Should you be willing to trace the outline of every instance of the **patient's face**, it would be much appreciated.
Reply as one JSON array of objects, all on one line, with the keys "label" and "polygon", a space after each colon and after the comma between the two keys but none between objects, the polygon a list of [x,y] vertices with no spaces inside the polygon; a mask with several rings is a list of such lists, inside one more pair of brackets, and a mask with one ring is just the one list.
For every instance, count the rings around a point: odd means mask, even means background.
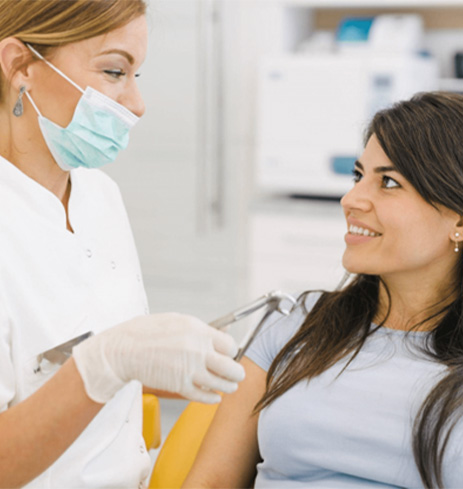
[{"label": "patient's face", "polygon": [[409,276],[426,280],[440,280],[452,270],[458,256],[451,240],[454,236],[456,223],[460,220],[455,212],[441,206],[436,209],[425,201],[411,184],[397,171],[382,149],[375,135],[370,138],[363,153],[356,164],[354,186],[341,200],[347,223],[348,232],[345,236],[346,246],[342,264],[349,272],[379,275],[385,278],[404,278]]}]

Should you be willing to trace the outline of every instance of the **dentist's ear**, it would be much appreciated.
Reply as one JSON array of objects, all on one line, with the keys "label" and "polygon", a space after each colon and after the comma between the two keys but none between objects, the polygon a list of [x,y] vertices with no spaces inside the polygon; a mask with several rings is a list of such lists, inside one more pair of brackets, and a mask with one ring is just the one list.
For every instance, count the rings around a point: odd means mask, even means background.
[{"label": "dentist's ear", "polygon": [[0,67],[3,78],[3,89],[7,91],[10,86],[17,93],[21,86],[29,87],[31,80],[31,72],[30,68],[33,58],[29,50],[21,41],[13,37],[4,38],[0,43]]}]

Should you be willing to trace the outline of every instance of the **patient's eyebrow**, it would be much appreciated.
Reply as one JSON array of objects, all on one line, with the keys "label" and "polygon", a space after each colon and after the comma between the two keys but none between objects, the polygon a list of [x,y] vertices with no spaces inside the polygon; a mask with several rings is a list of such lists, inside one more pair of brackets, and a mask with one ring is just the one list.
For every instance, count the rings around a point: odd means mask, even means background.
[{"label": "patient's eyebrow", "polygon": [[[375,167],[373,171],[376,173],[383,173],[391,171],[399,172],[398,171],[394,166],[377,166],[379,167]],[[357,160],[355,162],[355,167],[357,167],[363,171],[364,171],[364,168],[361,162]]]}]

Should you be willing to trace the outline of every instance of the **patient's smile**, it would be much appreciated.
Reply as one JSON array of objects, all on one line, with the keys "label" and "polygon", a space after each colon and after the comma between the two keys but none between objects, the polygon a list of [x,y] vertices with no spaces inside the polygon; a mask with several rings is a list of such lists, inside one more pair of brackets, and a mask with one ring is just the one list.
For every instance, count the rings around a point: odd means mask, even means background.
[{"label": "patient's smile", "polygon": [[350,234],[357,235],[376,237],[381,236],[381,234],[368,230],[368,229],[352,225],[350,225],[348,231]]}]

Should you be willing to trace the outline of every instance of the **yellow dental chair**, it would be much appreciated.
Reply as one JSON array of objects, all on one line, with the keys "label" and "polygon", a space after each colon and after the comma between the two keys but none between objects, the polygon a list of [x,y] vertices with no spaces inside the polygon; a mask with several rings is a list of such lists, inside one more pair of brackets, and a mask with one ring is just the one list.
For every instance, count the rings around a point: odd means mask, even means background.
[{"label": "yellow dental chair", "polygon": [[[180,488],[192,466],[203,439],[219,405],[219,404],[210,405],[194,402],[190,402],[180,416],[167,437],[157,457],[148,488],[155,489],[176,489]],[[160,447],[161,438],[159,400],[153,395],[144,394],[143,399],[144,411],[143,434],[148,449]]]},{"label": "yellow dental chair", "polygon": [[158,399],[155,395],[149,394],[143,394],[143,437],[148,450],[158,448],[161,443],[161,429],[160,408],[160,404]]}]

